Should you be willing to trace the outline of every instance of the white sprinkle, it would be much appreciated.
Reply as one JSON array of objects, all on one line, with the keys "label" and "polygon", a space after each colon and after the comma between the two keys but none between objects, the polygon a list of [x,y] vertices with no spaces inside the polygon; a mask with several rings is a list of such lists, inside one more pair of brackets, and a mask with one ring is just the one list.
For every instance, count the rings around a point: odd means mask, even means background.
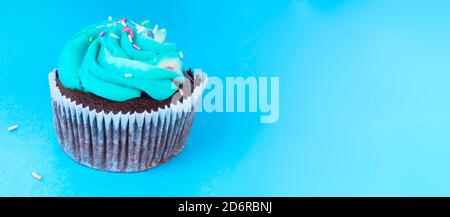
[{"label": "white sprinkle", "polygon": [[120,37],[113,33],[110,33],[109,35],[114,38],[116,39],[120,39]]},{"label": "white sprinkle", "polygon": [[159,31],[163,32],[166,32],[166,29],[164,28]]},{"label": "white sprinkle", "polygon": [[113,17],[112,19],[112,16],[108,16],[108,20],[111,21],[112,21]]},{"label": "white sprinkle", "polygon": [[8,131],[12,131],[18,128],[20,126],[16,125],[14,125],[9,127],[8,126]]},{"label": "white sprinkle", "polygon": [[128,73],[127,72],[124,76],[128,78],[134,76],[132,74]]},{"label": "white sprinkle", "polygon": [[123,21],[121,21],[122,26],[125,27],[126,27],[126,23]]},{"label": "white sprinkle", "polygon": [[133,43],[133,41],[130,34],[128,36],[130,43]]},{"label": "white sprinkle", "polygon": [[181,51],[179,51],[179,54],[180,58],[184,58],[183,52]]},{"label": "white sprinkle", "polygon": [[42,178],[42,176],[41,176],[35,172],[31,172],[33,173],[31,175],[37,180],[41,180]]},{"label": "white sprinkle", "polygon": [[154,35],[158,29],[158,25],[155,25],[153,31]]},{"label": "white sprinkle", "polygon": [[138,35],[139,34],[144,30],[144,27],[142,26],[140,26],[137,31]]},{"label": "white sprinkle", "polygon": [[114,25],[110,23],[106,25],[108,26],[106,27],[112,27]]},{"label": "white sprinkle", "polygon": [[104,26],[106,25],[102,25],[95,27],[98,29],[106,27]]}]

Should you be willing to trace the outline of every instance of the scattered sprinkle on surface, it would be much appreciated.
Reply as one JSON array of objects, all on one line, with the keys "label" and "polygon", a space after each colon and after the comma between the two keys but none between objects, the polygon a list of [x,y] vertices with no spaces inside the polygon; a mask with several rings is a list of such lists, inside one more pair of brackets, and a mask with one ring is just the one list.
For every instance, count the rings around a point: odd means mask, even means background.
[{"label": "scattered sprinkle on surface", "polygon": [[179,54],[180,58],[184,58],[183,52],[181,51],[179,51]]},{"label": "scattered sprinkle on surface", "polygon": [[156,32],[158,29],[158,25],[155,25],[153,29],[153,33],[157,33]]},{"label": "scattered sprinkle on surface", "polygon": [[134,76],[130,73],[126,73],[124,76],[128,78]]},{"label": "scattered sprinkle on surface", "polygon": [[42,175],[41,177],[38,173],[35,172],[32,172],[31,176],[32,175],[36,180],[41,180],[42,179]]},{"label": "scattered sprinkle on surface", "polygon": [[14,125],[9,127],[8,126],[8,131],[12,131],[17,129],[19,126],[18,125]]}]

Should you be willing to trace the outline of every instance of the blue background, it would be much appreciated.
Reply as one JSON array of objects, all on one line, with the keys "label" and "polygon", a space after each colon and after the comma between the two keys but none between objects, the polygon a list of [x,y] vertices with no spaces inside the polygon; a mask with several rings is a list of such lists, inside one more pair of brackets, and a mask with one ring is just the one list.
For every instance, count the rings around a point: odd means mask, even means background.
[{"label": "blue background", "polygon": [[[13,1],[2,2],[0,15],[0,195],[7,196],[450,196],[450,191],[450,25],[450,2],[444,0],[422,1],[400,0],[311,0],[177,1],[83,1],[70,2],[50,1],[31,2]],[[185,54],[185,61],[189,67],[200,67],[210,75],[221,77],[232,76],[280,76],[280,118],[276,124],[260,124],[258,113],[198,113],[186,148],[180,155],[164,165],[143,173],[117,174],[97,171],[77,164],[67,157],[59,147],[53,124],[47,78],[47,73],[56,67],[61,48],[72,34],[87,25],[106,19],[109,15],[116,17],[127,16],[136,20],[149,19],[168,29],[170,41],[175,41]],[[30,175],[33,170],[45,177],[40,182]],[[21,128],[9,133],[7,127],[18,123]]]}]

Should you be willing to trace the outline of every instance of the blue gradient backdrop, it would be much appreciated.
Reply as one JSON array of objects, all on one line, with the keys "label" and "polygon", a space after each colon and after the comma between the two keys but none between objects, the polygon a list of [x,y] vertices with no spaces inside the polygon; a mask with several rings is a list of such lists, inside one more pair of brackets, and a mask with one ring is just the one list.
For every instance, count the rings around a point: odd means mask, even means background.
[{"label": "blue gradient backdrop", "polygon": [[[176,1],[81,1],[74,2],[46,1],[6,1],[0,9],[0,196],[435,196],[450,195],[450,59],[450,2],[442,0],[422,1],[400,0],[312,0]],[[232,76],[280,76],[280,120],[274,124],[264,125],[259,123],[259,115],[254,113],[198,113],[186,148],[179,156],[166,164],[146,172],[131,174],[117,174],[97,171],[80,165],[69,159],[59,147],[53,124],[47,79],[47,73],[56,67],[61,48],[72,34],[86,25],[105,19],[109,16],[125,16],[138,20],[150,19],[169,29],[169,41],[175,41],[184,52],[187,66],[200,67],[210,75],[221,77]],[[45,177],[38,182],[30,175],[33,170]],[[20,129],[8,133],[7,126],[19,124]]]}]

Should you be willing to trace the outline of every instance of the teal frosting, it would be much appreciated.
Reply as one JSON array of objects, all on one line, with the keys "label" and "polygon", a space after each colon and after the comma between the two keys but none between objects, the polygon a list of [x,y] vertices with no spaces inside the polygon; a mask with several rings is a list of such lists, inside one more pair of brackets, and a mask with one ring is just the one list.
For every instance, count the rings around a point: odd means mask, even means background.
[{"label": "teal frosting", "polygon": [[138,97],[144,92],[154,99],[159,101],[167,99],[179,89],[172,81],[184,82],[180,53],[176,48],[175,44],[165,42],[166,34],[166,29],[150,28],[124,19],[117,21],[106,21],[86,28],[75,35],[64,48],[60,57],[58,72],[59,78],[64,87],[89,92],[104,98],[115,101],[124,101]]}]

